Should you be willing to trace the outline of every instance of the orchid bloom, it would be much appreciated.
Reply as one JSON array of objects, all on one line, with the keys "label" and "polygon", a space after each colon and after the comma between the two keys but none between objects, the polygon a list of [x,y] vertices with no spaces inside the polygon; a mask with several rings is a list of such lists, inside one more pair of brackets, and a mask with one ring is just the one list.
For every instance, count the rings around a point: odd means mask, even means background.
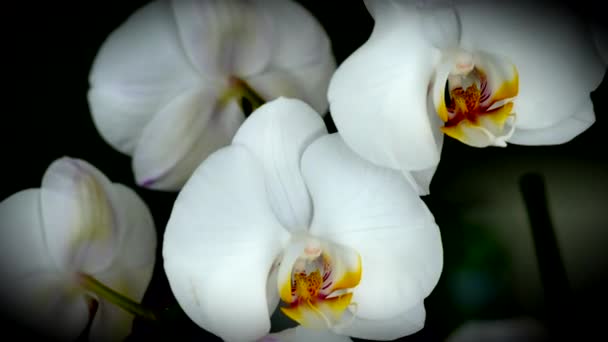
[{"label": "orchid bloom", "polygon": [[474,147],[505,146],[507,142],[524,145],[560,144],[568,141],[588,128],[595,120],[590,94],[602,80],[604,67],[594,50],[592,40],[583,24],[572,13],[548,6],[527,3],[478,1],[396,1],[365,1],[375,23],[370,39],[341,64],[331,80],[328,94],[331,114],[340,133],[348,145],[364,158],[383,166],[405,171],[409,179],[419,186],[420,194],[428,194],[430,182],[440,159],[444,134]]},{"label": "orchid bloom", "polygon": [[260,107],[242,125],[230,145],[214,153],[197,168],[178,196],[165,231],[163,247],[164,267],[173,293],[186,314],[200,326],[228,341],[253,341],[269,333],[271,316],[280,301],[282,312],[301,325],[314,330],[327,330],[342,335],[375,340],[390,340],[416,332],[423,327],[425,319],[424,301],[438,281],[443,265],[442,247],[439,230],[431,213],[408,182],[397,171],[379,167],[360,158],[345,145],[338,134],[329,135],[320,116],[308,105],[297,99],[278,98]]},{"label": "orchid bloom", "polygon": [[64,157],[53,162],[43,176],[41,188],[22,190],[0,202],[0,298],[6,315],[44,335],[56,337],[63,341],[75,340],[84,330],[90,319],[90,304],[97,303],[89,334],[89,341],[120,341],[130,334],[133,315],[88,291],[84,284],[92,278],[136,301],[141,300],[151,279],[156,254],[156,234],[151,214],[145,204],[134,191],[120,184],[112,183],[97,169],[85,161]]},{"label": "orchid bloom", "polygon": [[91,70],[88,99],[93,121],[103,139],[115,149],[134,158],[132,167],[137,184],[155,190],[176,191],[180,189],[196,167],[212,152],[229,143],[245,117],[241,101],[246,100],[254,107],[279,96],[300,98],[324,115],[328,107],[326,96],[329,80],[336,66],[329,39],[322,27],[305,8],[291,0],[183,0],[163,1],[157,0],[146,5],[137,11],[109,36],[100,49]]}]

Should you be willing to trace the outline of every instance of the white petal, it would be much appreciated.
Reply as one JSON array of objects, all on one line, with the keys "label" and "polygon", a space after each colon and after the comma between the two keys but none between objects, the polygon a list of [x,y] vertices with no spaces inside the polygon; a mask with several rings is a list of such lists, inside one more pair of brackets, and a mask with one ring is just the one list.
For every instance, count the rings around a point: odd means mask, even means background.
[{"label": "white petal", "polygon": [[[421,330],[424,326],[426,315],[425,309],[423,303],[420,303],[410,309],[406,310],[394,317],[384,320],[368,320],[356,317],[352,317],[352,322],[348,325],[334,329],[336,332],[358,338],[376,340],[386,340],[384,341],[394,340],[400,337],[411,335]],[[347,316],[345,319],[348,320]]]},{"label": "white petal", "polygon": [[93,166],[82,160],[64,157],[53,162],[46,171],[43,177],[40,195],[41,210],[46,241],[50,255],[56,263],[57,267],[70,271],[79,271],[91,273],[107,268],[113,259],[118,239],[118,232],[115,201],[110,182],[102,173]]},{"label": "white petal", "polygon": [[0,299],[1,303],[0,314],[3,318],[12,318],[37,334],[62,341],[75,341],[85,328],[89,319],[88,306],[84,296],[74,288],[70,288],[69,278],[59,272],[37,272],[26,277],[9,279],[3,278]]},{"label": "white petal", "polygon": [[443,261],[442,245],[438,228],[431,213],[411,186],[398,171],[378,167],[358,157],[345,145],[336,133],[315,141],[305,152],[302,162],[303,175],[310,191],[315,211],[311,228],[311,234],[351,247],[360,254],[362,262],[362,279],[354,291],[353,302],[357,304],[357,317],[372,320],[388,319],[417,304],[430,293],[436,284],[442,271]]},{"label": "white petal", "polygon": [[183,310],[195,323],[226,340],[254,340],[267,334],[270,326],[267,295],[267,281],[272,265],[289,235],[280,225],[273,213],[267,198],[262,167],[252,154],[242,146],[234,145],[220,150],[212,155],[197,169],[178,196],[165,231],[163,249],[164,266],[172,291]]},{"label": "white petal", "polygon": [[240,77],[245,77],[261,71],[268,64],[272,50],[272,38],[268,22],[273,19],[263,11],[261,2],[252,2],[217,0],[213,1],[175,0],[171,2],[173,9],[182,44],[191,61],[202,75],[209,77],[226,77],[233,75]]},{"label": "white petal", "polygon": [[568,117],[552,126],[546,128],[534,129],[529,130],[518,128],[514,131],[508,142],[513,144],[526,145],[553,145],[566,143],[588,129],[595,121],[594,107],[591,99],[586,99],[583,104],[573,116]]},{"label": "white petal", "polygon": [[508,58],[517,67],[519,74],[519,94],[515,101],[515,111],[517,115],[517,128],[530,129],[546,128],[552,126],[576,113],[580,102],[590,94],[602,81],[605,67],[596,52],[591,38],[583,22],[570,10],[556,6],[546,6],[534,2],[518,3],[508,2],[496,3],[484,1],[468,1],[457,4],[462,24],[462,45],[469,49],[477,49]]},{"label": "white petal", "polygon": [[306,9],[296,2],[292,1],[262,1],[272,19],[273,45],[271,61],[268,67],[264,72],[247,78],[248,83],[267,100],[271,100],[280,96],[299,98],[312,106],[318,112],[323,114],[328,110],[327,91],[329,81],[336,67],[335,59],[332,52],[329,38],[321,25]]},{"label": "white petal", "polygon": [[[114,184],[112,189],[117,200],[116,204],[119,220],[119,244],[113,262],[107,269],[100,273],[92,274],[96,279],[118,292],[136,301],[141,302],[152,277],[155,262],[156,250],[156,233],[152,216],[145,203],[132,189],[120,184]],[[113,304],[99,298],[99,308],[94,318],[90,331],[90,341],[117,341],[122,340],[130,334],[134,316]]]},{"label": "white petal", "polygon": [[93,342],[103,342],[124,341],[127,336],[131,333],[134,316],[123,309],[111,303],[104,300],[101,300],[90,328],[88,341]]},{"label": "white petal", "polygon": [[84,328],[88,319],[86,304],[81,296],[70,296],[67,292],[70,280],[57,270],[53,259],[49,257],[49,251],[46,245],[40,213],[40,191],[36,189],[29,189],[18,192],[0,202],[0,277],[2,281],[0,285],[0,316],[14,319],[37,332],[46,336],[52,335],[72,340],[76,338]]},{"label": "white petal", "polygon": [[284,330],[276,333],[270,334],[256,342],[308,342],[312,341],[325,342],[347,342],[352,341],[349,337],[337,334],[327,330],[314,330],[306,328],[302,326],[297,326],[297,327]]},{"label": "white petal", "polygon": [[315,111],[325,116],[328,108],[327,93],[330,78],[335,70],[336,66],[333,56],[329,56],[323,60],[309,65],[299,66],[295,68],[277,69],[272,69],[260,74],[246,79],[247,83],[262,97],[267,100],[271,100],[281,96],[301,99],[315,109]]},{"label": "white petal", "polygon": [[455,48],[459,45],[461,30],[461,25],[459,16],[452,2],[440,0],[434,1],[425,0],[419,1],[418,5],[422,18],[423,32],[427,40],[432,43],[434,47],[445,49]]},{"label": "white petal", "polygon": [[132,15],[106,39],[95,58],[89,77],[90,89],[88,95],[89,105],[94,122],[102,137],[112,146],[123,153],[131,154],[144,126],[160,108],[176,95],[196,82],[198,78],[182,50],[171,10],[167,3],[162,1],[155,1],[141,8]]},{"label": "white petal", "polygon": [[157,242],[156,230],[151,212],[143,200],[139,197],[135,191],[121,184],[114,183],[112,189],[115,195],[116,201],[116,211],[120,221],[119,226],[120,240],[116,255],[111,266],[114,267],[120,265],[122,269],[131,270],[146,268],[148,275],[147,277],[138,277],[139,281],[146,284],[143,288],[147,286],[146,278],[150,278],[155,261]]},{"label": "white petal", "polygon": [[328,95],[331,115],[340,133],[348,145],[360,155],[378,165],[403,170],[420,170],[435,166],[439,160],[438,142],[434,139],[432,117],[437,115],[427,106],[427,94],[434,69],[440,58],[439,53],[424,36],[422,18],[413,3],[402,3],[398,5],[392,2],[375,1],[368,4],[374,4],[375,27],[369,40],[339,66],[330,83]]},{"label": "white petal", "polygon": [[261,161],[264,171],[264,179],[269,200],[272,207],[279,220],[284,226],[293,231],[307,229],[309,224],[312,213],[311,200],[301,175],[300,168],[300,159],[305,148],[314,140],[320,136],[327,133],[324,123],[318,114],[310,106],[299,100],[283,98],[279,98],[264,105],[254,112],[245,122],[234,137],[233,143],[245,145]]},{"label": "white petal", "polygon": [[56,266],[50,256],[45,240],[40,213],[40,189],[28,189],[16,193],[3,200],[0,204],[0,279],[12,279],[34,274],[40,272],[56,270]]},{"label": "white petal", "polygon": [[222,107],[218,104],[216,94],[213,89],[191,89],[175,98],[154,117],[145,128],[135,150],[133,158],[133,167],[137,183],[142,186],[153,189],[175,191],[180,189],[198,165],[211,153],[219,148],[229,144],[234,134],[245,118],[237,104],[233,101]]}]

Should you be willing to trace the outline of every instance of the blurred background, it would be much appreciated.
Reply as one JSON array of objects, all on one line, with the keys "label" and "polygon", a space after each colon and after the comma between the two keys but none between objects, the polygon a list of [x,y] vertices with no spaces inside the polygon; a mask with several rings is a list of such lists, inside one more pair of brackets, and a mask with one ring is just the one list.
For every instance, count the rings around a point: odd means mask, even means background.
[{"label": "blurred background", "polygon": [[[513,333],[520,329],[536,334],[539,329],[579,337],[595,332],[605,324],[607,247],[608,242],[608,159],[605,138],[608,131],[608,87],[605,76],[602,85],[592,93],[597,121],[588,131],[564,145],[533,147],[511,145],[506,148],[475,149],[446,137],[439,168],[431,186],[431,195],[424,198],[440,226],[444,248],[444,270],[438,286],[426,300],[427,322],[423,330],[403,341],[443,341],[464,324],[495,321],[489,330]],[[15,11],[5,11],[3,60],[4,108],[1,138],[3,154],[1,200],[22,189],[39,187],[43,173],[53,160],[65,156],[84,159],[97,167],[112,180],[133,187],[151,208],[158,231],[159,246],[176,194],[144,190],[135,186],[130,158],[114,150],[101,139],[92,122],[86,99],[89,71],[96,53],[107,36],[147,0],[107,1],[76,5],[28,3]],[[316,16],[331,38],[336,61],[340,63],[365,42],[372,30],[373,22],[361,1],[347,1],[331,4],[301,0],[302,4]],[[544,184],[555,243],[550,230],[534,233],[520,186],[522,174],[539,173]],[[172,339],[180,336],[180,340],[214,339],[183,316],[175,322],[157,325],[136,319],[130,341]],[[154,309],[175,304],[165,276],[159,247],[154,275],[143,302]],[[602,13],[585,2],[572,3],[572,9],[589,19]],[[331,131],[336,131],[329,115],[326,122]],[[542,212],[542,203],[535,199],[535,207]],[[558,254],[551,253],[554,245],[558,245]]]}]

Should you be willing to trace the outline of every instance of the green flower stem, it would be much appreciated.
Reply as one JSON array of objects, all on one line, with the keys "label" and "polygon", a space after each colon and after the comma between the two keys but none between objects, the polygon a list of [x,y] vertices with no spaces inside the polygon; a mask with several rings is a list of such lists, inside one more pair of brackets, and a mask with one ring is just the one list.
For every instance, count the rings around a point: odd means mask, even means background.
[{"label": "green flower stem", "polygon": [[105,285],[90,275],[80,273],[79,276],[79,282],[84,289],[91,292],[108,301],[118,306],[128,312],[148,320],[158,320],[159,316],[157,313],[144,307],[139,303],[119,293]]}]

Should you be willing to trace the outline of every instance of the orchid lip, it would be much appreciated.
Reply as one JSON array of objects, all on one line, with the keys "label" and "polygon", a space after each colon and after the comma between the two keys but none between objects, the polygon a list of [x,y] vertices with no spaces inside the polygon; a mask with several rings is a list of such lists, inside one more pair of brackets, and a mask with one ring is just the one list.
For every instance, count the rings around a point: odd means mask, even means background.
[{"label": "orchid lip", "polygon": [[353,294],[351,290],[359,284],[361,273],[360,257],[355,251],[324,241],[308,237],[291,244],[283,257],[283,276],[279,281],[279,287],[281,298],[286,305],[281,307],[281,311],[296,322],[313,329],[327,329],[341,324],[342,315],[346,309],[356,307],[355,303],[351,303]]},{"label": "orchid lip", "polygon": [[473,147],[506,146],[506,139],[512,135],[514,127],[515,117],[513,110],[514,100],[518,93],[519,86],[517,70],[515,66],[496,56],[479,52],[475,55],[459,52],[452,54],[451,70],[447,76],[441,100],[437,105],[437,113],[444,123],[440,130],[447,135]]}]

